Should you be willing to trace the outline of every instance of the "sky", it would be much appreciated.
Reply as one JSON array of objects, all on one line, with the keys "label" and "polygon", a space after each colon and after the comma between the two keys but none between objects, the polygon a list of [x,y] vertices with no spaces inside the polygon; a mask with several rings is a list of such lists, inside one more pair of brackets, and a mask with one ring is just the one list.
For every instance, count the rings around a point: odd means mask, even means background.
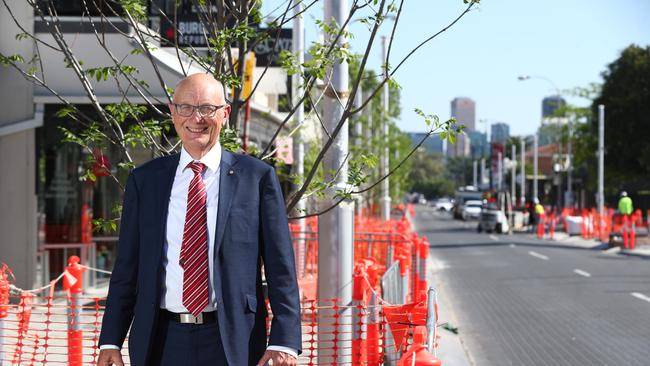
[{"label": "sky", "polygon": [[[436,114],[442,119],[450,118],[450,101],[456,97],[469,97],[476,102],[476,129],[483,132],[487,125],[478,120],[509,123],[511,135],[533,134],[541,121],[541,102],[544,97],[555,94],[554,84],[561,90],[587,86],[591,83],[602,83],[601,73],[618,57],[623,49],[633,43],[644,47],[650,44],[650,0],[482,0],[479,5],[448,30],[428,43],[410,58],[395,75],[395,80],[402,86],[401,97],[402,115],[396,122],[402,130],[410,132],[424,132],[427,126],[412,110],[418,107],[428,114]],[[406,0],[391,51],[390,65],[395,65],[415,46],[453,21],[466,7],[462,0]],[[324,18],[322,0],[308,12],[305,18],[306,44],[318,38],[318,30],[315,20]],[[349,41],[353,52],[362,53],[365,49],[370,32],[361,23],[355,23],[349,28],[355,37]],[[378,37],[371,51],[369,67],[378,71],[382,63],[380,42]],[[586,105],[590,102],[579,98],[567,98],[571,104]],[[387,21],[381,34],[389,35],[392,22]],[[285,2],[269,1],[263,8],[269,9]],[[528,81],[517,81],[517,75],[533,75]]]}]

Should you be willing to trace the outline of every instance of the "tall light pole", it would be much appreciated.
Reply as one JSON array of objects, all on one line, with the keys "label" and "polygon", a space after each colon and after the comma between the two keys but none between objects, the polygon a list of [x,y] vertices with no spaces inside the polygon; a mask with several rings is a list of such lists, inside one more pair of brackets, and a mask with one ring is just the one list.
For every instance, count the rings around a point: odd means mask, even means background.
[{"label": "tall light pole", "polygon": [[[561,98],[561,92],[557,85],[550,79],[546,77],[537,75],[520,75],[517,80],[524,81],[534,79],[538,79],[543,80],[550,84],[554,90],[557,96],[558,100]],[[572,199],[572,195],[571,180],[570,176],[572,169],[571,164],[572,164],[570,156],[569,158],[567,170],[568,172],[568,180],[569,186],[567,194],[570,202]],[[562,179],[560,179],[558,190],[558,200],[562,195]],[[560,137],[559,150],[560,158],[562,154],[562,142]],[[571,129],[570,120],[569,121],[569,129]],[[537,179],[537,174],[535,174],[535,179]],[[565,205],[567,204],[567,201],[564,201]],[[534,152],[537,153],[537,148]],[[571,153],[569,150],[569,156]],[[537,137],[537,133],[535,136]],[[571,138],[571,136],[568,137]],[[536,184],[535,187],[536,190]]]},{"label": "tall light pole", "polygon": [[[354,202],[345,200],[328,212],[320,215],[318,221],[319,238],[318,257],[318,303],[319,307],[318,318],[319,335],[318,344],[318,364],[332,363],[332,357],[335,356],[334,363],[341,364],[350,364],[352,360],[349,354],[337,354],[336,350],[352,349],[352,324],[344,322],[336,325],[333,319],[352,319],[352,308],[344,306],[337,310],[333,307],[330,299],[336,299],[338,305],[349,305],[352,301],[353,245]],[[334,187],[326,193],[330,201],[334,203],[336,191],[347,189],[348,166],[348,125],[346,120],[337,134],[335,130],[342,118],[348,98],[348,63],[344,61],[333,63],[327,73],[325,83],[323,121],[335,140],[323,159],[324,181],[332,181]],[[347,0],[329,0],[324,3],[324,23],[329,24],[333,21],[340,26],[344,25],[349,11]],[[347,41],[344,29],[335,47],[342,47]],[[333,36],[327,35],[329,41],[333,41]]]},{"label": "tall light pole", "polygon": [[[362,146],[363,137],[362,114],[359,114],[355,122],[355,139],[354,144],[359,152]],[[355,198],[356,200],[355,210],[357,215],[360,217],[362,216],[363,208],[364,204],[363,203],[364,199],[362,194],[357,194]],[[361,84],[359,84],[355,98],[355,108],[359,108],[363,103],[363,94]]]},{"label": "tall light pole", "polygon": [[473,185],[474,187],[478,187],[477,172],[477,160],[473,160]]},{"label": "tall light pole", "polygon": [[[381,192],[382,196],[381,201],[381,210],[382,220],[387,221],[390,219],[390,212],[391,198],[389,192],[389,180],[387,176],[389,171],[389,148],[388,144],[389,130],[388,122],[389,106],[389,86],[387,82],[383,86],[383,98],[382,129],[383,133],[384,149],[381,160],[381,175],[386,178],[382,181],[381,188]],[[388,78],[387,42],[386,35],[381,37],[382,51],[382,61],[384,69],[384,79]]]},{"label": "tall light pole", "polygon": [[[304,104],[301,103],[296,109],[294,116],[294,121],[297,128],[294,138],[293,148],[294,150],[294,172],[301,181],[297,184],[301,185],[304,174],[304,144],[301,131],[302,129],[301,125],[304,120]],[[301,13],[304,7],[303,1],[299,1],[294,8],[294,14],[292,42],[292,51],[296,55],[299,68],[304,62],[304,21]],[[300,235],[296,243],[297,248],[296,253],[297,257],[296,266],[298,277],[302,276],[304,270],[303,265],[305,257],[305,247],[304,234],[306,230],[305,219],[298,219]],[[292,76],[292,101],[294,106],[298,104],[304,92],[300,75],[302,73],[297,73]],[[299,199],[296,207],[299,216],[305,212],[306,204],[304,199]]]},{"label": "tall light pole", "polygon": [[512,161],[511,170],[511,204],[514,206],[516,202],[516,147],[517,149],[516,144],[513,143],[511,146],[511,163]]},{"label": "tall light pole", "polygon": [[572,181],[572,172],[573,168],[572,163],[572,126],[573,118],[575,118],[575,115],[570,115],[568,121],[568,140],[567,153],[568,157],[567,168],[567,196],[565,199],[565,206],[572,207],[574,206],[573,192]]},{"label": "tall light pole", "polygon": [[604,133],[605,127],[604,123],[605,113],[605,106],[601,104],[598,107],[598,175],[598,208],[601,219],[604,214],[604,140],[605,136]]},{"label": "tall light pole", "polygon": [[520,171],[522,179],[521,180],[521,194],[520,198],[521,206],[524,207],[525,205],[525,195],[526,185],[525,164],[525,145],[526,143],[524,138],[522,138],[521,141],[521,164]]},{"label": "tall light pole", "polygon": [[534,160],[533,163],[533,198],[539,198],[538,193],[538,137],[537,133],[535,133],[533,139]]}]

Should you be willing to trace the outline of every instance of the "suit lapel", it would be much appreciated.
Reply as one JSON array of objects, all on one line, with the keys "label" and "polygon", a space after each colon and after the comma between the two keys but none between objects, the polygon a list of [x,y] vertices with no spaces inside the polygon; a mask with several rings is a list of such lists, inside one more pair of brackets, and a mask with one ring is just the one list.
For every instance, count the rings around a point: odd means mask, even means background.
[{"label": "suit lapel", "polygon": [[155,247],[158,252],[152,258],[157,261],[153,263],[162,263],[160,259],[164,245],[169,204],[174,178],[180,157],[180,154],[175,154],[167,157],[157,173],[157,177],[155,202],[157,209],[150,213],[153,215],[158,215],[155,220],[158,228],[161,228],[159,234],[158,242],[160,244]]},{"label": "suit lapel", "polygon": [[236,189],[238,178],[236,173],[233,167],[237,162],[236,156],[230,152],[223,150],[220,165],[220,170],[219,193],[217,219],[215,241],[214,246],[215,248],[214,253],[216,257],[221,244],[225,230],[225,226],[227,222],[234,193]]}]

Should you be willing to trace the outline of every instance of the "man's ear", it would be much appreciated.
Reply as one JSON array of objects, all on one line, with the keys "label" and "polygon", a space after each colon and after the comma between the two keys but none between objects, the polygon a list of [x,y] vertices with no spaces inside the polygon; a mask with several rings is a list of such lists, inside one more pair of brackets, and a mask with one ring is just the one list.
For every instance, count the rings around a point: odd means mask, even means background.
[{"label": "man's ear", "polygon": [[167,105],[169,109],[170,113],[173,113],[174,112],[173,107],[174,109],[174,105],[170,103],[168,104]]}]

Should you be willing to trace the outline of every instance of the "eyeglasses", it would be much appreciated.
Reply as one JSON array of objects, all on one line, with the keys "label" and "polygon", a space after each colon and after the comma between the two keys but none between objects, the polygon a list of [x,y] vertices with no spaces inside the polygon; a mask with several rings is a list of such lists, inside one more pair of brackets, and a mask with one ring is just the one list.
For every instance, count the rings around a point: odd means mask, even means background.
[{"label": "eyeglasses", "polygon": [[216,112],[218,110],[226,106],[227,104],[218,105],[214,105],[206,104],[197,106],[188,104],[173,104],[175,108],[177,114],[183,117],[188,117],[192,116],[196,109],[201,117],[212,117]]}]

